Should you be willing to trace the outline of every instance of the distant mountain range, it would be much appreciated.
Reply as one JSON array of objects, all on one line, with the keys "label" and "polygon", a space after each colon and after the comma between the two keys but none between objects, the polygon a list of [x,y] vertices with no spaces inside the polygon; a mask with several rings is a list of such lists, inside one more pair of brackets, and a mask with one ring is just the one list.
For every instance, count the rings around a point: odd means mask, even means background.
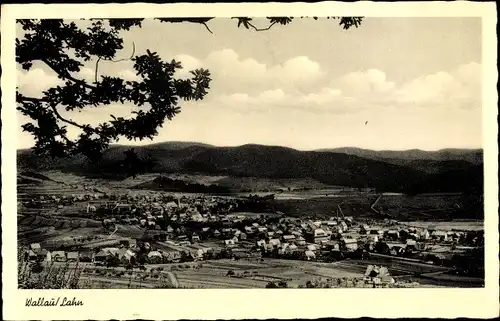
[{"label": "distant mountain range", "polygon": [[[449,149],[434,152],[418,150],[398,151],[374,151],[356,148],[341,148],[311,151],[300,151],[291,148],[250,144],[236,147],[218,147],[200,143],[166,142],[149,145],[133,147],[140,157],[149,157],[156,162],[151,172],[162,174],[169,173],[198,174],[218,176],[267,178],[274,179],[313,179],[324,184],[357,187],[374,187],[382,191],[441,192],[482,191],[482,150],[471,150]],[[124,156],[123,152],[132,147],[116,145],[107,149],[100,164],[90,165],[84,157],[52,160],[38,157],[29,150],[18,150],[18,168],[29,170],[58,170],[84,176],[107,178],[117,178],[120,173],[120,162]]]},{"label": "distant mountain range", "polygon": [[418,149],[414,149],[398,151],[385,150],[377,151],[352,147],[342,147],[344,148],[322,149],[316,151],[343,153],[363,157],[365,158],[382,160],[394,162],[407,162],[424,160],[443,161],[463,161],[477,165],[483,162],[483,153],[482,149],[443,149],[436,151],[426,151]]}]

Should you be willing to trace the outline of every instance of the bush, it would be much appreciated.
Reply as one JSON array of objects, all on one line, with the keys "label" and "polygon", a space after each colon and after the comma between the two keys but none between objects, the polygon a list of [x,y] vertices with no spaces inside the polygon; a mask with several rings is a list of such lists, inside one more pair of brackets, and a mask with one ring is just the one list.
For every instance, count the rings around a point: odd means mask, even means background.
[{"label": "bush", "polygon": [[280,282],[279,280],[278,287],[283,288],[288,288],[288,285],[286,281],[282,280]]},{"label": "bush", "polygon": [[37,273],[32,273],[33,267],[31,263],[25,262],[20,262],[18,269],[18,287],[21,289],[78,289],[79,285],[80,275],[82,271],[77,265],[73,268],[69,269],[69,264],[59,267],[55,267],[53,263],[48,266],[39,265],[36,269],[42,269]]},{"label": "bush", "polygon": [[271,281],[272,282],[269,282],[266,286],[266,288],[278,288],[278,287],[275,283]]}]

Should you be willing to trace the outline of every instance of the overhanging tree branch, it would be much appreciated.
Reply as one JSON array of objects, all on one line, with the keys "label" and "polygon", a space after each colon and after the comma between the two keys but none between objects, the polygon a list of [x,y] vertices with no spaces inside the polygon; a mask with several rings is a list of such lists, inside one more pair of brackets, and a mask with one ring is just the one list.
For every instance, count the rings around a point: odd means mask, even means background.
[{"label": "overhanging tree branch", "polygon": [[57,109],[56,105],[50,103],[48,100],[40,98],[29,97],[19,94],[17,96],[17,101],[20,102],[28,102],[37,103],[41,104],[44,103],[48,104],[52,111],[53,111],[55,116],[60,120],[68,124],[72,125],[81,129],[85,129],[86,127],[75,122],[67,119],[62,116]]},{"label": "overhanging tree branch", "polygon": [[88,84],[84,81],[80,79],[77,79],[72,76],[67,72],[64,72],[59,70],[51,63],[46,59],[43,58],[39,60],[42,61],[62,78],[64,79],[68,79],[85,87],[89,89],[96,89],[96,87],[92,85]]}]

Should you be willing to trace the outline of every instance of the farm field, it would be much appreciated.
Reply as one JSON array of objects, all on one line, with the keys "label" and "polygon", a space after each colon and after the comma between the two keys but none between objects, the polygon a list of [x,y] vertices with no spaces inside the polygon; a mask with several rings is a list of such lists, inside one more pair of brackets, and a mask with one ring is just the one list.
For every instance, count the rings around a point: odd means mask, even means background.
[{"label": "farm field", "polygon": [[470,231],[479,231],[484,229],[484,221],[480,220],[458,220],[456,221],[441,222],[439,221],[413,221],[405,222],[405,225],[413,227],[422,228],[427,228],[427,229],[431,228],[445,230]]},{"label": "farm field", "polygon": [[[257,260],[248,261],[244,260],[236,261],[224,260],[176,264],[148,264],[147,268],[152,271],[161,268],[162,272],[143,272],[136,269],[127,272],[124,268],[109,269],[104,267],[86,266],[80,282],[87,282],[87,287],[96,288],[120,288],[137,287],[148,288],[161,287],[162,282],[159,276],[161,275],[166,278],[166,273],[173,273],[178,281],[181,288],[208,289],[214,289],[218,288],[235,289],[264,288],[270,282],[276,282],[285,281],[291,289],[303,286],[306,282],[320,279],[324,280],[342,278],[362,278],[368,264],[379,264],[380,260],[354,261],[346,261],[331,263],[322,263],[290,260],[264,259],[263,261]],[[478,287],[482,280],[446,274],[436,268],[427,275],[415,276],[390,267],[389,270],[396,280],[403,280],[420,283],[422,287]],[[139,280],[139,275],[147,275],[150,276]],[[127,273],[120,275],[119,271]]]},{"label": "farm field", "polygon": [[[209,261],[194,263],[172,264],[147,264],[148,269],[164,268],[162,273],[173,272],[182,288],[207,288],[211,289],[218,288],[264,288],[270,282],[286,281],[289,287],[297,287],[318,278],[337,278],[362,277],[365,270],[352,271],[351,266],[344,263],[332,264],[272,259],[264,259],[263,261],[257,260],[248,261],[244,260],[236,261],[227,260]],[[107,270],[106,268],[96,267],[87,268],[83,278],[94,281],[114,283],[113,288],[128,287],[128,276],[112,277],[109,273],[105,278],[91,272],[95,270]],[[140,281],[143,287],[154,287],[158,280],[150,278],[145,281]],[[115,271],[126,271],[122,268],[116,268]],[[227,273],[233,273],[232,277]]]}]

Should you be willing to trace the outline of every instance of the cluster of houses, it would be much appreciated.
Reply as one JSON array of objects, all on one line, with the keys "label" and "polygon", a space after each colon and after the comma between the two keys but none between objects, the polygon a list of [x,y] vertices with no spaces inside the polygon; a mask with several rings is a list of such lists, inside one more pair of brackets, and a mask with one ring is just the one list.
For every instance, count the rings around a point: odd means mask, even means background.
[{"label": "cluster of houses", "polygon": [[[321,260],[325,253],[342,253],[377,252],[389,255],[400,256],[433,250],[437,245],[449,249],[458,250],[473,246],[480,246],[484,241],[480,233],[433,230],[407,227],[395,221],[380,221],[371,226],[356,221],[351,217],[337,215],[324,220],[313,220],[306,217],[297,218],[269,213],[261,214],[238,212],[238,203],[235,199],[220,197],[174,197],[159,194],[151,195],[124,195],[119,198],[107,195],[107,202],[90,202],[100,194],[88,194],[81,199],[88,201],[85,212],[100,218],[105,226],[113,226],[117,224],[135,224],[147,230],[154,230],[158,238],[143,242],[138,246],[136,240],[131,239],[117,247],[108,247],[87,251],[49,251],[41,248],[39,244],[32,244],[26,255],[28,260],[65,261],[104,263],[112,260],[121,264],[134,264],[138,262],[155,263],[175,262],[186,258],[199,259],[218,257],[226,257],[220,252],[230,253],[229,257],[247,257],[265,255],[308,260]],[[153,245],[155,241],[168,242],[176,251],[160,251]],[[58,202],[58,197],[53,197],[42,201]]]},{"label": "cluster of houses", "polygon": [[233,200],[215,197],[207,198],[180,198],[173,200],[168,198],[165,200],[148,200],[150,196],[145,196],[137,201],[108,203],[98,207],[89,203],[86,210],[89,213],[98,213],[102,214],[104,225],[111,225],[116,223],[138,225],[149,229],[164,230],[168,228],[167,222],[175,224],[190,222],[204,223],[211,222],[225,221],[224,217],[229,213],[235,210],[239,204]]}]

